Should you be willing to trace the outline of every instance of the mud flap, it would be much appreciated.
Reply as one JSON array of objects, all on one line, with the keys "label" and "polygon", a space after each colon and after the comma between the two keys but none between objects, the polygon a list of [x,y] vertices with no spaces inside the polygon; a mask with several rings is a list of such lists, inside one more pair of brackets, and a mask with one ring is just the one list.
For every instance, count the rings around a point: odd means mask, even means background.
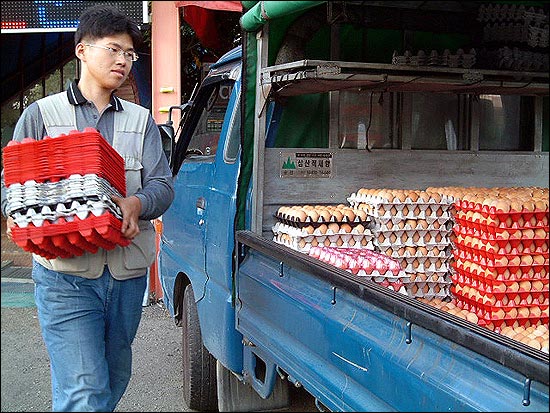
[{"label": "mud flap", "polygon": [[[263,381],[255,374],[258,370],[256,365],[260,359],[248,346],[245,346],[244,351],[245,377],[239,377],[226,368],[218,361],[217,364],[217,376],[218,408],[220,412],[232,412],[271,411],[289,407],[289,383],[285,380],[280,379],[276,371],[275,364],[260,370],[265,373]],[[263,359],[259,364],[265,366]]]}]

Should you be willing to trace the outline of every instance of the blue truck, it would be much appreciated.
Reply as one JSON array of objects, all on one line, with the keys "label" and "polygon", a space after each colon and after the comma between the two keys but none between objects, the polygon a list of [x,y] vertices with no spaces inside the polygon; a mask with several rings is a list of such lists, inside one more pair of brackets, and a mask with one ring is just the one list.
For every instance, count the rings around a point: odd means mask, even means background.
[{"label": "blue truck", "polygon": [[[176,141],[171,120],[161,127],[174,176],[175,200],[163,217],[158,266],[166,307],[182,331],[183,397],[190,408],[201,411],[253,411],[283,409],[291,404],[289,386],[301,387],[311,394],[320,411],[549,411],[549,352],[537,349],[317,259],[274,240],[273,231],[281,205],[344,204],[358,188],[425,188],[431,186],[548,186],[548,72],[539,70],[479,69],[468,60],[482,55],[456,52],[477,39],[482,21],[478,2],[242,2],[247,10],[241,18],[242,46],[228,52],[213,65],[190,101],[170,108],[182,112],[182,129]],[[453,65],[398,61],[423,56],[415,50],[437,50],[431,56],[446,54],[463,59]],[[516,113],[501,111],[508,105],[516,105]],[[499,101],[488,110],[481,104]]]}]

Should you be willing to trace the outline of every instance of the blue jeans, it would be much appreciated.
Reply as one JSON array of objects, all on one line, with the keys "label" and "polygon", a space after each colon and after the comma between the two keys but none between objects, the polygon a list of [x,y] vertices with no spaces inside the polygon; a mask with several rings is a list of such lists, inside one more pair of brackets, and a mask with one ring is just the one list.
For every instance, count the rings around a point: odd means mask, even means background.
[{"label": "blue jeans", "polygon": [[147,280],[145,276],[122,281],[115,280],[106,267],[101,277],[97,279],[88,279],[49,270],[34,261],[32,274],[35,285],[35,298],[43,339],[50,358],[52,393],[52,411],[113,411],[126,389],[131,376],[132,362],[132,354],[131,345],[134,339],[141,319],[143,298]]}]

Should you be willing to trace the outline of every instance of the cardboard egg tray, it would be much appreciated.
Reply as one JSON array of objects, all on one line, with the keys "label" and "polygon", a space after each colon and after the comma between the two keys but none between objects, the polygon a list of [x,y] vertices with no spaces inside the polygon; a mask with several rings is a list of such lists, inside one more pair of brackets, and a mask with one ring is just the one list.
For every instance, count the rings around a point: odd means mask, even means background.
[{"label": "cardboard egg tray", "polygon": [[414,201],[408,196],[401,202],[395,202],[394,200],[390,200],[386,197],[368,194],[363,194],[358,191],[351,194],[347,201],[357,203],[382,204],[418,204],[450,206],[454,202],[454,198],[452,196],[441,194],[440,196],[440,200],[436,200],[431,197],[423,202],[422,201],[414,200]]},{"label": "cardboard egg tray", "polygon": [[[424,248],[428,249],[426,253],[420,252],[417,247],[413,246],[404,246],[400,247],[396,250],[393,246],[383,245],[385,246],[380,246],[375,243],[378,249],[383,253],[394,258],[417,258],[421,259],[436,258],[444,258],[448,259],[452,257],[451,252],[449,245],[441,244],[434,246],[434,245]],[[389,253],[390,248],[392,252]]]},{"label": "cardboard egg tray", "polygon": [[362,209],[366,211],[368,215],[380,222],[386,224],[390,222],[395,224],[400,221],[408,219],[420,219],[425,220],[430,224],[437,221],[438,224],[443,224],[451,219],[448,205],[440,204],[437,206],[426,204],[380,204],[356,203],[350,201],[351,207],[358,209]]},{"label": "cardboard egg tray", "polygon": [[401,246],[420,246],[431,247],[428,249],[432,249],[436,247],[443,247],[440,249],[445,249],[449,244],[449,231],[444,236],[438,231],[431,232],[411,230],[401,230],[399,231],[376,231],[375,243],[381,247],[390,246],[400,247]]},{"label": "cardboard egg tray", "polygon": [[273,238],[273,241],[280,244],[285,245],[299,252],[308,253],[311,247],[321,246],[334,247],[340,247],[363,248],[374,250],[374,245],[372,241],[372,237],[368,235],[355,234],[353,235],[348,234],[340,235],[309,235],[305,237],[295,236],[280,232],[276,232]]},{"label": "cardboard egg tray", "polygon": [[30,180],[38,182],[53,182],[68,178],[74,174],[86,175],[92,173],[106,179],[124,196],[126,195],[126,186],[124,161],[118,153],[101,135],[98,131],[92,128],[86,128],[83,132],[73,131],[68,134],[36,140],[32,138],[26,138],[21,142],[11,140],[3,150],[4,182],[7,187],[15,183],[24,183]]},{"label": "cardboard egg tray", "polygon": [[[548,305],[527,305],[519,307],[513,306],[494,306],[489,304],[485,304],[473,298],[464,296],[460,292],[456,290],[457,286],[453,285],[450,290],[455,297],[457,306],[468,311],[475,313],[478,317],[478,324],[483,326],[486,325],[492,325],[496,328],[502,328],[503,326],[526,325],[536,325],[540,323],[547,325],[549,320],[548,311]],[[520,308],[530,315],[525,316],[510,316],[509,314],[513,307],[516,315]]]},{"label": "cardboard egg tray", "polygon": [[92,215],[84,219],[76,217],[71,221],[61,218],[55,223],[45,221],[41,227],[35,227],[32,223],[23,228],[17,226],[12,229],[13,241],[20,247],[26,251],[40,255],[48,259],[60,258],[69,258],[81,255],[85,252],[96,253],[99,247],[108,250],[114,249],[117,245],[126,246],[130,244],[130,240],[120,234],[121,221],[108,211],[99,216]]},{"label": "cardboard egg tray", "polygon": [[408,283],[404,283],[405,288],[408,296],[415,298],[423,298],[430,299],[437,298],[442,299],[446,298],[450,296],[450,284],[446,283],[432,282],[412,282]]},{"label": "cardboard egg tray", "polygon": [[325,220],[321,215],[317,221],[313,221],[309,216],[303,221],[298,220],[283,214],[277,213],[274,215],[278,222],[284,223],[284,224],[295,227],[300,228],[311,226],[316,228],[324,224],[335,223],[343,224],[347,224],[353,227],[361,224],[365,227],[369,225],[370,221],[369,219],[363,221],[360,217],[356,216],[354,220],[349,220],[345,215],[341,220],[337,220],[335,216],[331,215],[330,220]]},{"label": "cardboard egg tray", "polygon": [[410,224],[409,220],[396,218],[394,219],[384,220],[384,222],[378,219],[376,220],[372,220],[370,225],[371,229],[375,232],[400,231],[405,230],[414,230],[422,234],[438,232],[442,234],[451,234],[454,224],[453,220],[434,220],[430,222],[426,220],[416,220],[419,221],[427,222],[427,227],[423,228],[417,224],[414,229]]},{"label": "cardboard egg tray", "polygon": [[445,258],[421,257],[392,257],[398,260],[402,268],[408,273],[413,273],[420,272],[426,274],[427,276],[431,276],[435,274],[446,274],[449,270],[449,260]]}]

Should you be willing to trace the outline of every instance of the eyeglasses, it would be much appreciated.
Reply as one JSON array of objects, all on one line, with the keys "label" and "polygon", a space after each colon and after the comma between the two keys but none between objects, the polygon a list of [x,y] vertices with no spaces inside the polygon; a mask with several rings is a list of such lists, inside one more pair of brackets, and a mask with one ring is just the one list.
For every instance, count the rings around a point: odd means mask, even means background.
[{"label": "eyeglasses", "polygon": [[119,56],[123,56],[126,60],[134,62],[138,60],[139,56],[136,52],[132,51],[125,51],[118,48],[117,48],[106,46],[90,44],[84,44],[84,46],[99,48],[106,50],[107,50],[112,57]]}]

